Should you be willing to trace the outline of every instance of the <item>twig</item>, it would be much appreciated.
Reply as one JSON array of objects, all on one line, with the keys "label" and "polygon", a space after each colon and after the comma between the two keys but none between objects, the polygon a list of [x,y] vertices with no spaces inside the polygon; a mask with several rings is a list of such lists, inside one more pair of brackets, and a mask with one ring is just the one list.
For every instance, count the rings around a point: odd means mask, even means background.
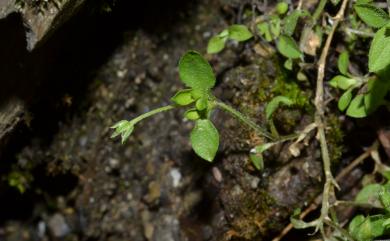
[{"label": "twig", "polygon": [[352,34],[350,33],[358,35],[362,37],[374,37],[374,33],[367,32],[358,30],[352,28],[346,27],[345,29],[348,34]]},{"label": "twig", "polygon": [[335,32],[341,20],[343,19],[348,0],[343,0],[341,7],[334,19],[333,25],[329,34],[326,40],[325,45],[322,51],[320,59],[318,63],[317,84],[315,102],[316,111],[315,118],[315,122],[317,125],[321,151],[325,176],[325,181],[323,193],[321,212],[316,230],[320,229],[322,234],[325,235],[323,228],[323,220],[328,219],[329,203],[330,195],[334,195],[334,186],[338,186],[332,175],[331,170],[331,162],[328,149],[325,132],[324,115],[325,115],[324,94],[324,80],[326,61],[331,43]]},{"label": "twig", "polygon": [[[341,180],[353,170],[357,166],[370,156],[372,151],[376,150],[378,148],[379,144],[376,140],[370,147],[365,150],[365,152],[355,159],[338,174],[336,178],[336,182]],[[308,214],[317,209],[321,202],[322,198],[322,194],[319,194],[314,200],[300,215],[299,217],[301,220],[305,218]],[[290,222],[282,231],[282,232],[276,237],[271,241],[280,241],[283,237],[289,233],[289,232],[293,227],[293,226]]]}]

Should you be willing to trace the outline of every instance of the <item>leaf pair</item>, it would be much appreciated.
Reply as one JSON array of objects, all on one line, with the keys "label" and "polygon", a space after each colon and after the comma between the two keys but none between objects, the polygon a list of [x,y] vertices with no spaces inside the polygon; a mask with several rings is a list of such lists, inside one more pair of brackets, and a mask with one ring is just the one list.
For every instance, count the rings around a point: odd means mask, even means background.
[{"label": "leaf pair", "polygon": [[358,215],[353,218],[354,219],[350,222],[348,230],[352,237],[357,241],[370,241],[380,237],[387,233],[388,233],[388,228],[390,219],[389,215],[376,215],[365,217],[362,215]]},{"label": "leaf pair", "polygon": [[226,29],[216,36],[213,37],[209,40],[207,49],[207,53],[212,54],[218,53],[218,52],[222,51],[225,47],[226,41],[229,39],[241,42],[245,41],[253,37],[252,33],[249,30],[245,25],[240,25],[236,24],[230,26]]},{"label": "leaf pair", "polygon": [[[353,237],[358,241],[365,241],[372,240],[381,236],[389,232],[390,224],[390,214],[379,214],[365,217],[362,215],[356,215],[350,223],[348,230],[352,237]],[[388,213],[390,210],[390,184],[381,185],[376,183],[367,185],[359,192],[354,201],[359,204],[367,204],[377,208],[382,208]]]},{"label": "leaf pair", "polygon": [[199,112],[204,110],[209,111],[212,107],[209,98],[211,95],[210,90],[214,87],[216,80],[213,70],[207,61],[197,52],[193,51],[189,51],[179,60],[179,73],[181,81],[188,87],[192,89],[183,90],[179,92],[173,97],[173,101],[177,104],[182,105],[188,105],[195,102],[195,108],[187,110],[185,117],[191,120],[196,120],[195,126],[191,132],[190,138],[193,149],[197,155],[206,160],[211,162],[214,158],[218,150],[219,142],[219,135],[217,130],[209,119],[207,119],[207,114],[205,119],[198,119],[202,117]]},{"label": "leaf pair", "polygon": [[364,103],[365,101],[365,94],[358,94],[353,98],[353,90],[362,86],[363,82],[358,78],[351,75],[348,71],[349,61],[349,57],[348,52],[344,51],[340,55],[338,59],[338,70],[344,75],[338,75],[334,77],[329,81],[329,85],[335,88],[341,89],[345,91],[339,99],[338,104],[338,108],[342,111],[346,110],[346,114],[351,117],[360,118],[367,116],[368,112],[369,112]]},{"label": "leaf pair", "polygon": [[369,59],[368,63],[369,67],[369,71],[376,73],[386,68],[390,63],[390,29],[389,31],[390,18],[388,14],[384,10],[373,5],[368,3],[359,3],[354,5],[354,8],[359,17],[369,26],[375,28],[379,28],[375,35],[370,47],[369,54]]}]

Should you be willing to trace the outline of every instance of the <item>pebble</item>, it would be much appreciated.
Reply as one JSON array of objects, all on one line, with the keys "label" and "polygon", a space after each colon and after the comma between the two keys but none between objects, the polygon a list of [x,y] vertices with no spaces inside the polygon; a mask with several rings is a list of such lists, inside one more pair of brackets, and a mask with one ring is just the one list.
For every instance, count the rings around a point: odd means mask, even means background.
[{"label": "pebble", "polygon": [[116,169],[119,168],[120,164],[120,161],[119,160],[114,158],[110,158],[109,161],[109,165],[112,169]]},{"label": "pebble", "polygon": [[251,181],[251,187],[252,189],[256,189],[258,187],[260,180],[260,178],[256,177],[254,177]]},{"label": "pebble", "polygon": [[50,218],[48,222],[48,226],[50,230],[54,237],[61,238],[65,236],[70,233],[70,229],[64,218],[61,214],[57,213]]},{"label": "pebble", "polygon": [[169,173],[172,179],[173,187],[175,187],[175,188],[179,186],[181,178],[182,178],[182,176],[180,172],[177,168],[173,168],[170,172],[171,173]]}]

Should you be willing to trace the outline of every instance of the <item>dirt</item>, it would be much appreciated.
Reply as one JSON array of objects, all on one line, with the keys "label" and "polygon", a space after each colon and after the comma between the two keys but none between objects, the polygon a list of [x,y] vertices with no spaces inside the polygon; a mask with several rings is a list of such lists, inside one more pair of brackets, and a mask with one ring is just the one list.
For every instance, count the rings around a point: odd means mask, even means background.
[{"label": "dirt", "polygon": [[[124,24],[120,29],[122,39],[103,64],[94,73],[91,81],[82,84],[86,91],[75,91],[80,85],[71,85],[70,90],[56,95],[56,112],[67,112],[42,121],[46,115],[44,107],[38,110],[31,106],[32,118],[30,140],[20,150],[13,153],[14,163],[8,168],[25,178],[26,193],[20,195],[15,188],[5,187],[6,179],[2,185],[5,192],[1,197],[5,204],[0,209],[6,215],[1,219],[0,240],[129,240],[133,241],[268,240],[279,232],[288,222],[293,209],[307,205],[321,190],[321,165],[317,143],[313,141],[303,149],[301,157],[295,158],[288,154],[287,145],[278,146],[267,154],[265,161],[266,168],[260,172],[250,163],[248,153],[253,146],[264,141],[231,117],[219,110],[214,113],[213,118],[221,135],[221,147],[215,161],[210,164],[200,159],[193,153],[188,139],[193,123],[183,119],[183,111],[177,110],[159,115],[140,124],[126,144],[121,145],[120,141],[110,139],[111,127],[117,121],[134,117],[151,109],[171,103],[169,97],[183,87],[178,78],[177,63],[181,55],[191,48],[204,53],[209,38],[237,20],[250,21],[242,15],[242,9],[251,6],[242,1],[215,0],[211,1],[200,0],[183,4],[171,1],[166,7],[163,3],[147,2],[145,9],[154,8],[144,20],[146,24],[136,27]],[[229,43],[223,54],[207,57],[215,68],[218,82],[215,95],[251,116],[255,120],[264,125],[264,103],[259,96],[267,85],[267,99],[276,94],[271,91],[278,78],[287,78],[279,67],[279,61],[276,57],[264,58],[255,51],[254,42],[246,44]],[[291,110],[292,121],[286,131],[304,126],[311,122],[310,111],[300,108]],[[162,14],[164,21],[153,15],[160,11],[170,11],[171,4],[181,5],[172,12]],[[119,11],[126,17],[123,7],[132,7],[125,3],[112,11],[113,16]],[[43,123],[50,122],[52,126],[54,120],[54,126],[47,132]],[[111,23],[120,24],[127,19],[122,18]],[[287,118],[280,113],[279,118],[282,122]]]}]

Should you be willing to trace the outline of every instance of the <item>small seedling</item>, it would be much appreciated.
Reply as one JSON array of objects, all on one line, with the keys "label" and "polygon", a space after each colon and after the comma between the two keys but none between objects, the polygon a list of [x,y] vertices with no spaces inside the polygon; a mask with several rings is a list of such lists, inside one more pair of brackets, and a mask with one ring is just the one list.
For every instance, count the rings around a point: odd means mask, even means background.
[{"label": "small seedling", "polygon": [[[125,120],[120,121],[110,128],[116,129],[111,137],[114,138],[121,135],[122,144],[128,139],[137,124],[141,121],[156,114],[178,108],[187,108],[183,116],[189,120],[195,121],[195,125],[190,135],[190,140],[194,151],[201,158],[210,162],[214,160],[219,147],[219,135],[217,130],[211,120],[212,113],[215,108],[219,108],[230,114],[256,131],[260,135],[271,140],[274,140],[273,136],[246,116],[225,103],[219,100],[212,94],[212,90],[215,85],[216,81],[215,75],[211,66],[197,51],[189,51],[179,60],[179,74],[181,80],[187,88],[179,91],[171,98],[172,104],[170,105],[158,108],[143,114],[129,121]],[[260,169],[259,165],[255,162],[255,166]]]},{"label": "small seedling", "polygon": [[213,54],[217,53],[221,51],[225,48],[226,41],[229,40],[233,40],[239,42],[243,42],[248,40],[252,38],[253,36],[251,32],[249,30],[245,25],[240,25],[236,24],[230,26],[217,35],[212,37],[209,41],[208,44],[207,51],[209,54]]}]

